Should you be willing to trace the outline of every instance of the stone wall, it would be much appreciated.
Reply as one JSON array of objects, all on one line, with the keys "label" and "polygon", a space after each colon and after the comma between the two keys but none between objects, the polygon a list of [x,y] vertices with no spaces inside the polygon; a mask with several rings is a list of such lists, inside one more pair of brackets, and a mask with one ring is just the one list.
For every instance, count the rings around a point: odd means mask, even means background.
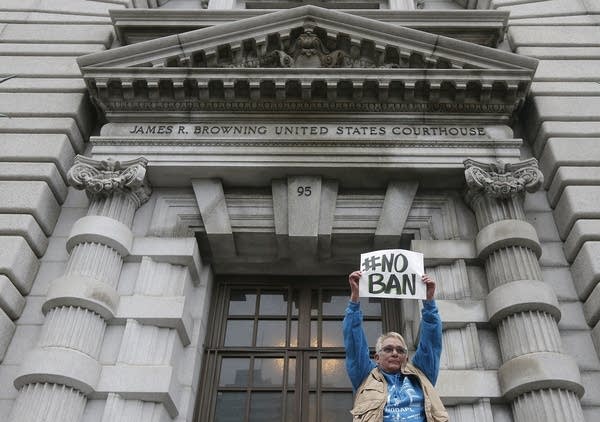
[{"label": "stone wall", "polygon": [[544,280],[552,284],[559,298],[562,314],[559,326],[565,350],[577,359],[586,392],[581,400],[586,420],[597,420],[600,416],[600,362],[597,357],[600,352],[600,288],[597,283],[600,278],[600,211],[600,169],[600,153],[599,149],[600,133],[600,51],[598,47],[600,40],[600,3],[593,0],[549,0],[545,1],[491,0],[493,8],[510,11],[508,42],[511,49],[516,53],[538,58],[540,62],[533,83],[529,102],[520,124],[544,175],[546,192],[534,196],[530,201],[528,216],[537,229],[543,245],[541,262]]},{"label": "stone wall", "polygon": [[2,145],[2,157],[0,161],[0,351],[0,414],[5,420],[16,394],[13,381],[24,354],[31,348],[39,336],[41,324],[41,307],[48,281],[61,271],[65,260],[65,249],[56,246],[67,233],[80,210],[72,206],[77,202],[67,200],[66,174],[75,154],[85,152],[85,141],[93,130],[95,117],[75,60],[77,56],[110,48],[114,37],[108,14],[108,8],[125,7],[126,2],[115,2],[71,0],[5,0],[0,5],[0,121],[0,141]]},{"label": "stone wall", "polygon": [[[5,0],[0,5],[0,140],[2,147],[0,173],[0,420],[55,420],[52,415],[61,407],[71,408],[68,420],[79,420],[83,408],[83,419],[92,421],[145,420],[190,420],[195,398],[194,380],[198,380],[200,355],[195,347],[183,347],[193,342],[198,345],[211,277],[200,263],[194,238],[162,239],[168,250],[156,245],[156,238],[146,237],[155,199],[140,210],[133,221],[131,236],[136,242],[124,255],[129,257],[118,274],[119,295],[123,298],[112,316],[103,317],[108,325],[92,321],[84,301],[61,298],[53,304],[48,292],[54,282],[78,266],[69,261],[69,251],[81,244],[96,244],[100,238],[109,240],[114,233],[84,233],[77,239],[70,235],[74,224],[87,214],[95,214],[85,193],[67,187],[67,174],[76,153],[85,154],[87,139],[98,129],[96,116],[75,60],[78,56],[111,48],[114,37],[108,9],[157,6],[152,1],[122,0]],[[72,387],[82,388],[89,380],[90,368],[97,374],[95,393],[87,402]],[[82,272],[113,271],[108,268],[95,270],[89,265],[102,257],[92,255]],[[68,344],[70,349],[83,351],[68,360],[60,346]],[[23,381],[20,393],[14,386],[17,379]],[[78,368],[80,358],[88,363]],[[190,310],[191,300],[199,305]],[[94,363],[88,358],[97,355]]]}]

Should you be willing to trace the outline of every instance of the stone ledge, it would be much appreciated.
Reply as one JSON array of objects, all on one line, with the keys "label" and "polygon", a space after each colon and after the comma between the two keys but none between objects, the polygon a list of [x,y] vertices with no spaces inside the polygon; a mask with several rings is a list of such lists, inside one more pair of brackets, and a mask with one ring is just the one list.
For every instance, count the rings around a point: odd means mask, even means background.
[{"label": "stone ledge", "polygon": [[598,356],[600,356],[600,323],[597,323],[592,330],[591,333],[592,340]]},{"label": "stone ledge", "polygon": [[478,257],[481,259],[487,258],[490,254],[499,249],[514,246],[518,246],[531,249],[539,259],[542,251],[540,243],[535,229],[529,222],[511,219],[494,222],[488,225],[479,231],[476,237],[475,242]]},{"label": "stone ledge", "polygon": [[584,5],[579,2],[574,2],[571,0],[545,1],[542,8],[536,1],[522,1],[506,6],[501,6],[496,9],[501,10],[509,10],[510,12],[511,24],[513,19],[532,18],[541,18],[549,16],[581,14],[585,14],[586,10]]},{"label": "stone ledge", "polygon": [[539,165],[544,175],[546,188],[553,183],[555,175],[559,168],[565,166],[580,167],[584,166],[593,167],[600,165],[600,144],[597,138],[588,138],[580,137],[576,138],[548,138],[545,148],[540,157]]},{"label": "stone ledge", "polygon": [[[436,385],[436,390],[442,399],[445,405],[453,405],[467,403],[473,403],[477,401],[482,397],[486,397],[492,399],[498,399],[502,398],[497,371],[487,370],[441,370]],[[458,378],[461,382],[457,383]]]},{"label": "stone ledge", "polygon": [[35,349],[29,352],[24,361],[14,382],[15,388],[19,389],[26,384],[37,383],[53,383],[65,385],[76,389],[87,395],[94,391],[100,377],[101,367],[98,361],[88,355],[72,349],[55,347],[48,347],[41,349]]},{"label": "stone ledge", "polygon": [[2,202],[0,202],[0,213],[5,214],[29,214],[33,216],[47,236],[51,234],[58,219],[60,211],[60,206],[46,182],[36,181],[0,181],[0,198],[2,198]]},{"label": "stone ledge", "polygon": [[[73,162],[74,150],[68,137],[64,134],[56,134],[22,133],[16,134],[6,133],[2,135],[3,141],[3,152],[1,160],[4,162],[29,162],[42,163],[47,162],[54,163],[65,181],[67,173]],[[42,101],[41,97],[38,101]]]},{"label": "stone ledge", "polygon": [[127,319],[131,319],[136,320],[139,324],[175,329],[179,335],[183,346],[189,345],[191,340],[193,324],[191,316],[185,306],[185,296],[162,297],[134,295],[132,296],[121,296],[115,318],[110,322],[116,324],[125,323]]},{"label": "stone ledge", "polygon": [[592,327],[596,325],[600,320],[600,284],[597,284],[594,288],[589,296],[583,305],[583,309],[586,320],[588,324]]},{"label": "stone ledge", "polygon": [[411,250],[424,253],[425,266],[433,266],[443,264],[449,264],[458,259],[464,259],[468,262],[477,260],[478,257],[474,241],[470,240],[411,240]]},{"label": "stone ledge", "polygon": [[523,118],[527,119],[529,124],[526,129],[527,133],[526,138],[531,139],[536,139],[541,123],[549,121],[572,122],[596,122],[600,120],[600,117],[597,112],[600,107],[600,97],[574,96],[538,96],[533,98],[526,108]]},{"label": "stone ledge", "polygon": [[2,35],[3,42],[32,43],[59,43],[63,44],[72,42],[90,44],[103,44],[105,48],[109,48],[114,38],[111,25],[83,25],[37,24],[33,25],[29,24],[14,24],[10,23],[5,26]]},{"label": "stone ledge", "polygon": [[76,245],[87,242],[92,243],[99,243],[110,247],[119,253],[123,257],[129,255],[133,242],[133,234],[130,228],[126,225],[112,218],[101,216],[86,216],[77,220],[72,227],[66,246],[69,254]]},{"label": "stone ledge", "polygon": [[21,294],[25,295],[29,293],[40,264],[38,258],[31,249],[24,238],[17,236],[2,236],[0,239],[0,274],[6,275],[12,282]]},{"label": "stone ledge", "polygon": [[5,355],[13,337],[16,327],[13,321],[8,317],[4,311],[0,307],[0,364],[4,359]]},{"label": "stone ledge", "polygon": [[552,388],[565,389],[573,392],[580,397],[584,394],[579,368],[573,358],[563,354],[551,352],[538,352],[524,355],[514,358],[503,364],[498,371],[498,375],[503,396],[508,400],[512,400],[516,397],[529,391]]},{"label": "stone ledge", "polygon": [[0,162],[0,180],[15,181],[42,181],[48,184],[58,202],[63,203],[66,198],[68,190],[66,183],[58,168],[55,163],[41,162]]},{"label": "stone ledge", "polygon": [[0,275],[0,308],[13,320],[18,318],[21,314],[25,305],[25,299],[16,288],[9,278],[3,275]]},{"label": "stone ledge", "polygon": [[436,301],[442,320],[444,329],[461,328],[470,323],[475,323],[479,325],[488,323],[488,316],[485,305],[485,302],[481,300],[448,300],[438,299]]},{"label": "stone ledge", "polygon": [[[579,122],[559,121],[544,121],[541,125],[538,133],[533,144],[534,153],[536,157],[540,156],[544,150],[547,140],[551,138],[565,138],[594,137],[600,137],[600,122],[578,121]],[[598,48],[599,54],[600,59],[600,48]]]},{"label": "stone ledge", "polygon": [[18,0],[3,0],[2,5],[4,9],[18,11],[30,12],[33,4],[38,12],[53,13],[81,14],[108,15],[111,9],[121,8],[122,6],[110,1],[101,3],[96,1],[88,2],[81,2],[77,0],[64,0],[57,2],[43,2]]},{"label": "stone ledge", "polygon": [[79,130],[83,137],[87,137],[93,129],[95,118],[91,104],[86,94],[82,93],[4,93],[0,92],[0,113],[6,114],[12,118],[29,118],[33,117],[46,118],[69,118],[75,120]]},{"label": "stone ledge", "polygon": [[589,241],[584,243],[572,264],[571,269],[574,285],[579,296],[582,301],[586,300],[600,279],[600,241]]},{"label": "stone ledge", "polygon": [[504,284],[496,288],[490,292],[486,299],[486,304],[490,322],[495,326],[504,318],[515,313],[530,311],[541,311],[550,314],[559,322],[561,313],[556,295],[553,289],[544,282],[535,280],[520,280]]},{"label": "stone ledge", "polygon": [[600,29],[596,26],[568,26],[564,27],[556,26],[531,26],[525,27],[515,26],[511,26],[508,35],[510,43],[513,49],[526,46],[565,47],[582,47],[586,46],[597,47],[597,40],[600,35]]},{"label": "stone ledge", "polygon": [[96,390],[90,398],[104,398],[110,393],[116,393],[125,399],[161,402],[171,417],[175,418],[179,413],[178,406],[180,402],[180,388],[177,382],[174,370],[171,366],[163,365],[124,365],[120,364],[113,366],[103,366]]},{"label": "stone ledge", "polygon": [[0,46],[0,54],[5,55],[38,56],[78,56],[106,50],[102,44],[78,44],[74,43],[64,44],[39,44],[17,43],[5,43]]},{"label": "stone ledge", "polygon": [[596,186],[600,185],[600,167],[578,167],[560,166],[556,172],[551,184],[548,189],[548,198],[551,206],[555,207],[559,201],[566,187],[573,185],[584,186]]},{"label": "stone ledge", "polygon": [[567,186],[564,190],[562,195],[554,211],[554,215],[556,223],[561,239],[566,239],[576,221],[582,219],[600,219],[600,186]]},{"label": "stone ledge", "polygon": [[192,237],[184,238],[135,237],[133,241],[133,245],[129,256],[125,257],[126,261],[140,261],[144,256],[148,257],[157,262],[166,262],[172,264],[187,266],[195,286],[199,283],[202,264],[196,239]]},{"label": "stone ledge", "polygon": [[600,241],[600,220],[584,220],[577,220],[573,226],[564,244],[565,255],[568,261],[572,263],[581,249],[582,246],[588,241]]},{"label": "stone ledge", "polygon": [[[562,82],[567,86],[566,82],[593,82],[597,79],[600,68],[600,61],[587,59],[571,60],[566,59],[552,60],[540,60],[540,62],[535,75],[534,80],[540,82]],[[600,37],[600,31],[598,31],[596,37]]]},{"label": "stone ledge", "polygon": [[[35,118],[25,117],[13,117],[9,119],[0,119],[0,133],[15,134],[40,134],[46,136],[49,134],[62,134],[66,135],[71,143],[73,150],[78,153],[82,153],[85,148],[85,142],[74,119],[70,118],[62,118],[58,117],[50,118],[39,117]],[[0,43],[0,48],[3,46]]]},{"label": "stone ledge", "polygon": [[9,236],[19,236],[24,238],[30,247],[38,257],[42,257],[46,251],[49,243],[48,239],[35,219],[30,214],[0,214],[0,236],[8,235]]},{"label": "stone ledge", "polygon": [[0,74],[16,74],[20,78],[48,78],[57,77],[72,78],[74,79],[80,77],[80,73],[75,58],[66,56],[57,57],[37,56],[3,56],[3,60],[0,63]]}]

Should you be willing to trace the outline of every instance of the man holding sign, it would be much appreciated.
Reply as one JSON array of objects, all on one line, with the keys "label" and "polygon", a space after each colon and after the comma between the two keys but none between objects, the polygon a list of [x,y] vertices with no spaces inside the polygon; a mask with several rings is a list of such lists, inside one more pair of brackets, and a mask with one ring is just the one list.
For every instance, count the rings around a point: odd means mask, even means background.
[{"label": "man holding sign", "polygon": [[[346,351],[346,368],[356,394],[352,412],[355,422],[447,422],[448,414],[433,386],[438,377],[442,343],[442,323],[434,300],[435,282],[431,277],[423,273],[422,254],[420,258],[421,267],[413,262],[415,257],[402,250],[385,250],[361,255],[362,271],[354,271],[349,277],[351,292],[350,300],[343,323],[344,342]],[[423,298],[423,305],[419,344],[411,363],[408,358],[407,344],[402,336],[394,331],[381,335],[376,343],[375,361],[370,360],[369,349],[363,329],[359,299],[362,295],[369,297]]]}]

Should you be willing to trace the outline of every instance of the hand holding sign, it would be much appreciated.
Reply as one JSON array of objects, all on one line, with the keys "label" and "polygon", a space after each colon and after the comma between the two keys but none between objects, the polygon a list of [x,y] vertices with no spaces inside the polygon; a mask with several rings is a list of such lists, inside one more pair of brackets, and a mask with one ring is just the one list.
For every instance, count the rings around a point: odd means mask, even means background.
[{"label": "hand holding sign", "polygon": [[421,282],[424,271],[423,254],[411,251],[398,249],[382,250],[361,254],[361,277],[359,283],[359,296],[365,297],[403,298],[416,299],[432,299],[435,288],[435,284],[429,276],[425,276]]}]

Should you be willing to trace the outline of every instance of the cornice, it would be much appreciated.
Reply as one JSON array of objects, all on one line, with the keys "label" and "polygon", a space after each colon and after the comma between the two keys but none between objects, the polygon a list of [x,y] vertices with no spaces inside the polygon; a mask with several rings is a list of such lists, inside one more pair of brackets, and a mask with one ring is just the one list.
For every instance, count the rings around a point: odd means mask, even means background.
[{"label": "cornice", "polygon": [[[406,11],[384,10],[344,10],[345,13],[422,31],[495,48],[503,39],[506,32],[509,15],[509,11],[485,10],[420,10]],[[266,9],[200,10],[136,9],[112,9],[109,14],[121,45],[127,45],[175,34],[237,21],[251,17],[261,16],[276,11]]]},{"label": "cornice", "polygon": [[536,60],[506,52],[346,13],[309,6],[269,13],[82,57],[78,61],[93,100],[106,114],[141,111],[148,113],[175,112],[220,112],[225,111],[415,113],[428,115],[435,113],[499,116],[507,122],[524,100],[537,65]]},{"label": "cornice", "polygon": [[257,69],[240,68],[223,70],[217,69],[151,68],[90,68],[85,70],[85,79],[91,94],[98,106],[106,113],[129,111],[159,112],[164,111],[188,112],[201,111],[216,112],[220,111],[339,112],[446,113],[480,113],[510,116],[523,101],[530,85],[530,72],[525,70],[479,70],[475,72],[446,69]]}]

